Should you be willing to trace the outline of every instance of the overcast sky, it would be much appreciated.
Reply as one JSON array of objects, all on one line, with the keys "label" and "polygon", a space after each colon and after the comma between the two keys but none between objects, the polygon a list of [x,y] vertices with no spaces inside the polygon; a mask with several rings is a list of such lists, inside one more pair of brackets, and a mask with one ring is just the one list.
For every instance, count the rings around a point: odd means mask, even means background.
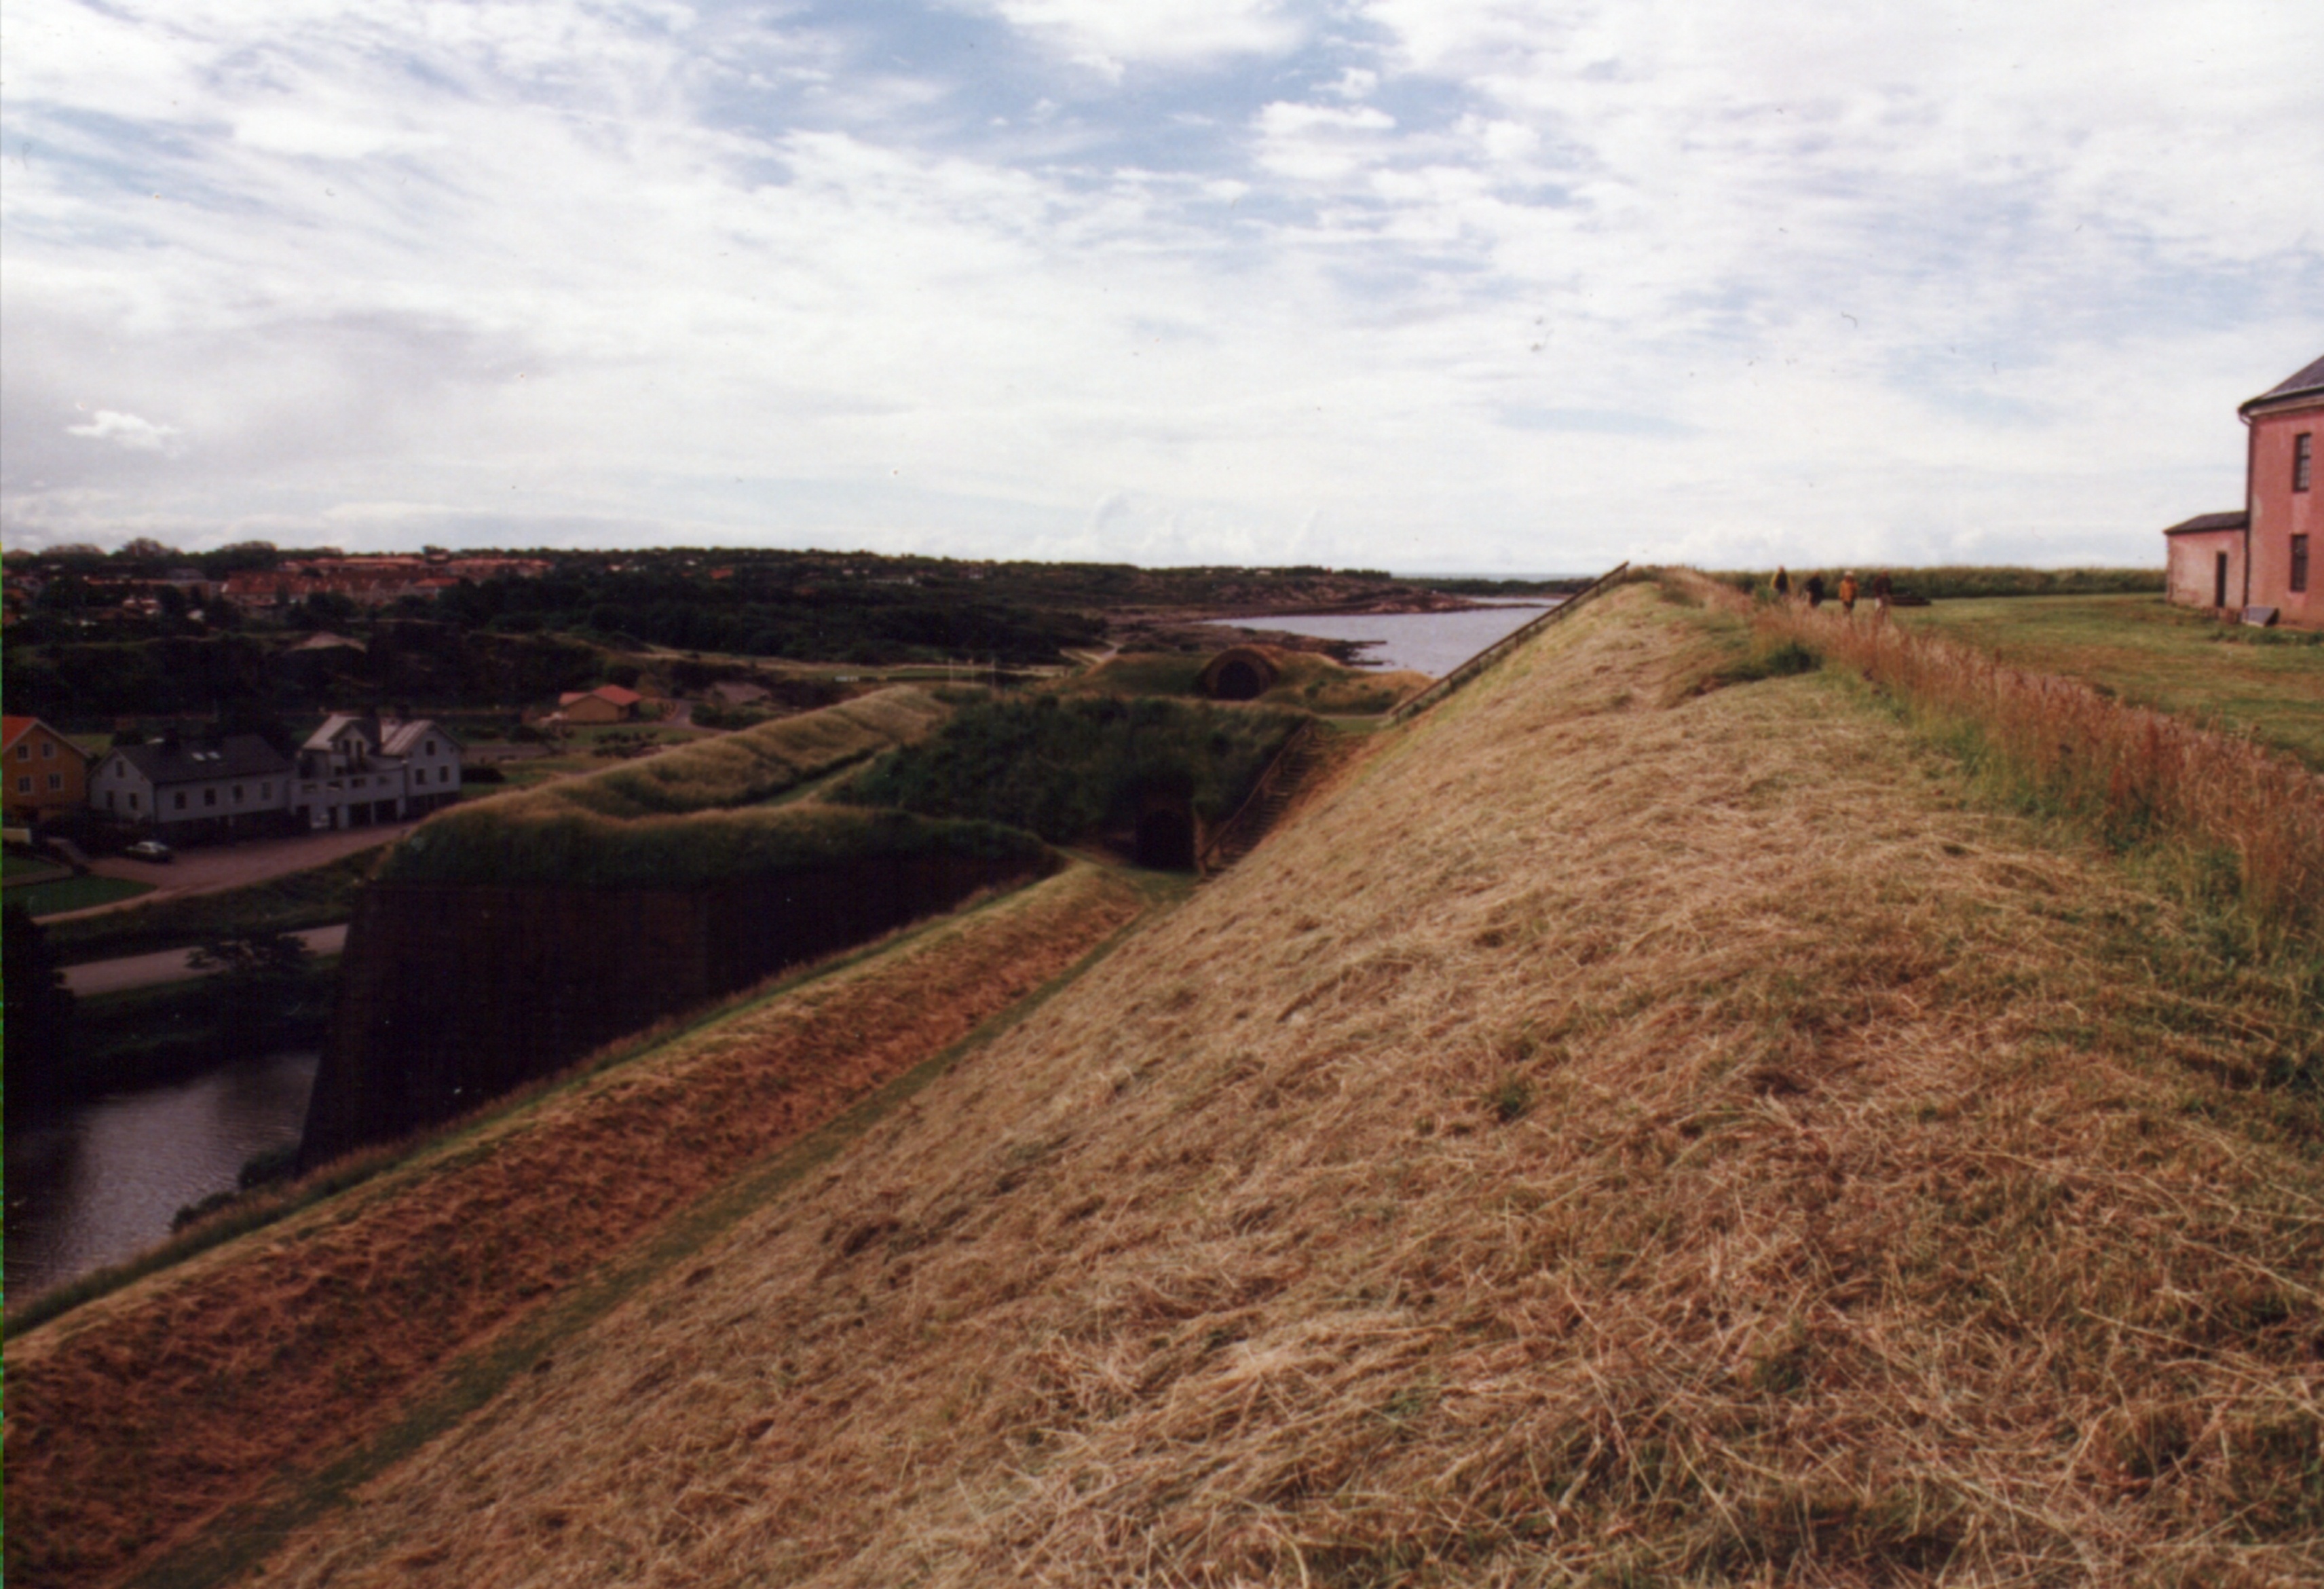
[{"label": "overcast sky", "polygon": [[2163,525],[2242,502],[2240,402],[2324,352],[2324,7],[2312,0],[2047,0],[1910,6],[1773,0],[867,0],[835,5],[9,0],[0,21],[0,508],[9,547],[147,536],[193,548],[252,538],[353,548],[739,543],[1168,563],[1305,561],[1414,570],[1588,570],[1629,557],[1739,567],[1817,560],[2160,563]]}]

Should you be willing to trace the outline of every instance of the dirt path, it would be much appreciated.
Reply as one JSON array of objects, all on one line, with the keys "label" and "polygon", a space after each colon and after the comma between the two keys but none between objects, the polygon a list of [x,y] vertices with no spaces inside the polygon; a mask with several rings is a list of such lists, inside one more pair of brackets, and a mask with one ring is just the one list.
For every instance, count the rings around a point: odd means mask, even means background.
[{"label": "dirt path", "polygon": [[417,822],[405,822],[278,839],[263,839],[181,850],[173,862],[157,864],[116,857],[96,861],[90,870],[97,875],[153,884],[153,892],[115,903],[42,918],[43,921],[76,919],[195,895],[221,892],[318,867],[359,851],[392,842],[409,833]]},{"label": "dirt path", "polygon": [[[78,965],[64,969],[67,988],[78,996],[102,994],[193,979],[204,974],[189,964],[193,949],[178,949]],[[342,951],[347,933],[346,923],[303,930],[295,934],[315,956],[335,955]]]}]

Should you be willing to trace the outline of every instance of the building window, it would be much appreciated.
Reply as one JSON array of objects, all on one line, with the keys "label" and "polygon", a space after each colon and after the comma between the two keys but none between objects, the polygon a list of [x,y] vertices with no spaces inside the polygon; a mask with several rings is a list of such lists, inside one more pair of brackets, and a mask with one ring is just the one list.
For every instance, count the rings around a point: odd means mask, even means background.
[{"label": "building window", "polygon": [[217,803],[217,791],[215,786],[206,787],[202,792],[203,796],[203,802],[206,807],[215,807]]},{"label": "building window", "polygon": [[17,782],[17,793],[30,795],[32,791],[32,781],[30,775],[19,776]]},{"label": "building window", "polygon": [[242,803],[244,799],[244,786],[238,784],[232,787],[231,792],[234,802]]},{"label": "building window", "polygon": [[47,774],[47,788],[52,792],[61,790],[63,781],[60,773],[53,773]]},{"label": "building window", "polygon": [[2292,490],[2296,493],[2305,493],[2310,489],[2312,468],[2313,434],[2304,432],[2294,436],[2293,465]]},{"label": "building window", "polygon": [[31,748],[29,741],[18,744],[17,750],[17,759],[21,761],[31,759]]},{"label": "building window", "polygon": [[178,810],[186,810],[188,802],[187,794],[183,791],[176,791],[174,795],[174,808]]},{"label": "building window", "polygon": [[55,754],[55,745],[53,742],[43,740],[41,746],[41,753],[42,759],[53,759]]},{"label": "building window", "polygon": [[424,743],[423,754],[431,757],[436,754],[436,747],[432,739]]},{"label": "building window", "polygon": [[113,791],[105,791],[105,808],[108,811],[115,809],[115,796]]},{"label": "building window", "polygon": [[141,797],[139,793],[133,791],[128,794],[127,800],[128,808],[134,812],[140,810],[141,807]]},{"label": "building window", "polygon": [[2310,538],[2305,534],[2292,536],[2289,588],[2293,593],[2304,593],[2309,589]]}]

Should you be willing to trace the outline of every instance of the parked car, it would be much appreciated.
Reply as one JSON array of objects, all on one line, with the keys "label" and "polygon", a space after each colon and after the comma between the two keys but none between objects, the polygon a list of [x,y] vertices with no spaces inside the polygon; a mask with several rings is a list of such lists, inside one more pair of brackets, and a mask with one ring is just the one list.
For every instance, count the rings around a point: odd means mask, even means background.
[{"label": "parked car", "polygon": [[124,853],[130,858],[154,863],[169,863],[174,861],[174,852],[171,847],[157,840],[147,839],[129,845]]}]

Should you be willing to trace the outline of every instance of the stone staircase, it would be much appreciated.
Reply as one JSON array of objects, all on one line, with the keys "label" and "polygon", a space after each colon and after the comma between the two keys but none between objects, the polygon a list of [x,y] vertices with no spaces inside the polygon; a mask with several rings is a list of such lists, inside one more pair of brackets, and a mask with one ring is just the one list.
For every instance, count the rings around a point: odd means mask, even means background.
[{"label": "stone staircase", "polygon": [[1210,836],[1200,855],[1200,870],[1205,874],[1226,869],[1258,846],[1314,773],[1337,758],[1335,740],[1310,725],[1297,732],[1269,765],[1241,808]]}]

